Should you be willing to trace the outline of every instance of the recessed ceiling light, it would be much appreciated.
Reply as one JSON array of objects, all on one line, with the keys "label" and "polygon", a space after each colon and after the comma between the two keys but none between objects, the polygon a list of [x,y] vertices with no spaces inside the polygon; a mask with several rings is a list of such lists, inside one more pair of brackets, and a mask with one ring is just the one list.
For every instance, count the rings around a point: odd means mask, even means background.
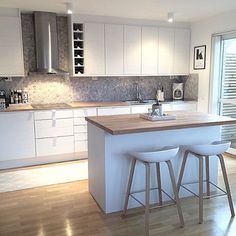
[{"label": "recessed ceiling light", "polygon": [[68,2],[67,4],[66,2],[67,14],[72,14],[73,13],[72,6],[72,2]]},{"label": "recessed ceiling light", "polygon": [[168,15],[168,21],[169,23],[173,23],[174,19],[174,13],[173,12],[169,12]]}]

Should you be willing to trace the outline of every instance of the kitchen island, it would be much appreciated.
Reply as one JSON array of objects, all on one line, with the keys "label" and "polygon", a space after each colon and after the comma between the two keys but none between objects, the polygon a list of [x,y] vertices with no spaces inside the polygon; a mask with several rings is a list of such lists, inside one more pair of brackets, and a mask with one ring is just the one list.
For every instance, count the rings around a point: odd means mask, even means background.
[{"label": "kitchen island", "polygon": [[[123,207],[129,172],[131,160],[129,153],[136,151],[149,151],[158,149],[167,146],[178,146],[194,144],[201,144],[210,143],[217,140],[221,140],[221,126],[228,124],[236,124],[236,119],[194,112],[171,112],[176,115],[176,120],[162,121],[153,122],[140,118],[139,114],[110,116],[87,117],[88,125],[88,156],[89,178],[89,191],[103,211],[106,213],[121,211]],[[183,183],[196,181],[198,176],[198,162],[196,158],[193,158],[187,163]],[[135,171],[132,189],[136,191],[144,189],[145,181],[144,167],[140,163]],[[162,188],[171,195],[173,195],[169,177],[165,163],[161,163],[161,168]],[[214,157],[210,159],[210,178],[213,183],[217,183],[218,173],[218,160]],[[172,161],[176,177],[177,177],[182,160],[183,148],[180,147],[180,151]],[[157,191],[152,191],[150,195],[150,200],[153,204],[158,201]],[[151,187],[156,187],[156,179],[153,165],[151,181]],[[136,201],[130,199],[129,208],[137,207],[139,206]],[[187,192],[181,191],[180,197],[189,196]],[[192,184],[191,189],[197,192],[197,184]],[[143,201],[144,195],[139,193],[136,197]],[[164,196],[164,201],[170,200]]]}]

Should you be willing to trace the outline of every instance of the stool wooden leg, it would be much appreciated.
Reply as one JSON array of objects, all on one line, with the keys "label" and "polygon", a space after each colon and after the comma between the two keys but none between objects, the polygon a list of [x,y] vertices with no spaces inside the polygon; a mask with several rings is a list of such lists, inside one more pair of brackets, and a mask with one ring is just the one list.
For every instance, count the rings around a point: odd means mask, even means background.
[{"label": "stool wooden leg", "polygon": [[159,204],[162,205],[162,193],[161,188],[162,190],[161,181],[160,167],[160,163],[156,163],[156,167],[157,181],[158,192],[159,200]]},{"label": "stool wooden leg", "polygon": [[166,161],[166,162],[168,166],[170,176],[173,190],[175,197],[178,213],[180,221],[181,227],[185,226],[184,225],[183,214],[182,215],[181,204],[179,198],[179,197],[176,184],[173,168],[170,160]]},{"label": "stool wooden leg", "polygon": [[225,184],[225,186],[227,194],[229,205],[231,213],[231,216],[234,217],[235,215],[233,203],[231,194],[228,180],[226,169],[223,156],[222,155],[218,155],[220,162],[222,171]]},{"label": "stool wooden leg", "polygon": [[181,166],[181,168],[178,180],[177,188],[178,192],[179,192],[182,181],[183,176],[184,172],[187,159],[188,153],[190,152],[186,151],[185,151],[183,159]]},{"label": "stool wooden leg", "polygon": [[207,196],[210,196],[210,181],[209,166],[209,156],[206,156],[205,159],[206,173],[206,182]]},{"label": "stool wooden leg", "polygon": [[149,204],[150,198],[150,167],[149,163],[147,163],[145,162],[144,164],[146,168],[146,181],[145,198],[145,235],[148,236],[149,236],[149,220],[150,216],[149,215],[150,211],[149,206],[150,208]]},{"label": "stool wooden leg", "polygon": [[123,215],[126,215],[128,204],[130,194],[133,178],[134,172],[136,163],[136,159],[134,157],[132,160],[130,171],[128,183],[127,190],[125,198],[125,202],[124,206]]},{"label": "stool wooden leg", "polygon": [[203,221],[203,157],[201,156],[197,157],[199,158],[199,223],[200,225]]}]

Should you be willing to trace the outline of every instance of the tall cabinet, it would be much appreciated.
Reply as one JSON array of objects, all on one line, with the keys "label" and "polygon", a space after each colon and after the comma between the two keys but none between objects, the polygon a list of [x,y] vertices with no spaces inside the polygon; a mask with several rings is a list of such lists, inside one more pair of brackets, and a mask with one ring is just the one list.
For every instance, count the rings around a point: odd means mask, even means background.
[{"label": "tall cabinet", "polygon": [[131,26],[125,25],[124,28],[124,74],[127,75],[137,75],[141,74],[141,27],[137,26]]},{"label": "tall cabinet", "polygon": [[107,75],[118,75],[123,74],[124,70],[124,64],[123,60],[124,56],[123,50],[124,46],[123,39],[123,25],[110,24],[106,24],[105,27],[105,55],[106,67],[105,65]]},{"label": "tall cabinet", "polygon": [[24,71],[23,50],[22,37],[21,28],[21,24],[20,13],[18,9],[0,8],[0,50],[1,54],[0,61],[0,77],[7,76],[24,76]]},{"label": "tall cabinet", "polygon": [[104,41],[105,43],[104,30],[104,24],[96,23],[87,23],[85,24],[84,25],[84,60],[85,74],[90,75],[104,75],[105,73],[105,54],[104,52],[105,48]]}]

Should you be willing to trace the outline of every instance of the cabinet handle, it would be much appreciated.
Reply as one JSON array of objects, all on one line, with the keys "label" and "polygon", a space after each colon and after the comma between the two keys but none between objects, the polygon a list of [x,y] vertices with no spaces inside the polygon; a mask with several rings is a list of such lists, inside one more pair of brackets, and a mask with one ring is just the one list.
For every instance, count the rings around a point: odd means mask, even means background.
[{"label": "cabinet handle", "polygon": [[52,110],[52,118],[55,122],[56,118],[56,110]]}]

